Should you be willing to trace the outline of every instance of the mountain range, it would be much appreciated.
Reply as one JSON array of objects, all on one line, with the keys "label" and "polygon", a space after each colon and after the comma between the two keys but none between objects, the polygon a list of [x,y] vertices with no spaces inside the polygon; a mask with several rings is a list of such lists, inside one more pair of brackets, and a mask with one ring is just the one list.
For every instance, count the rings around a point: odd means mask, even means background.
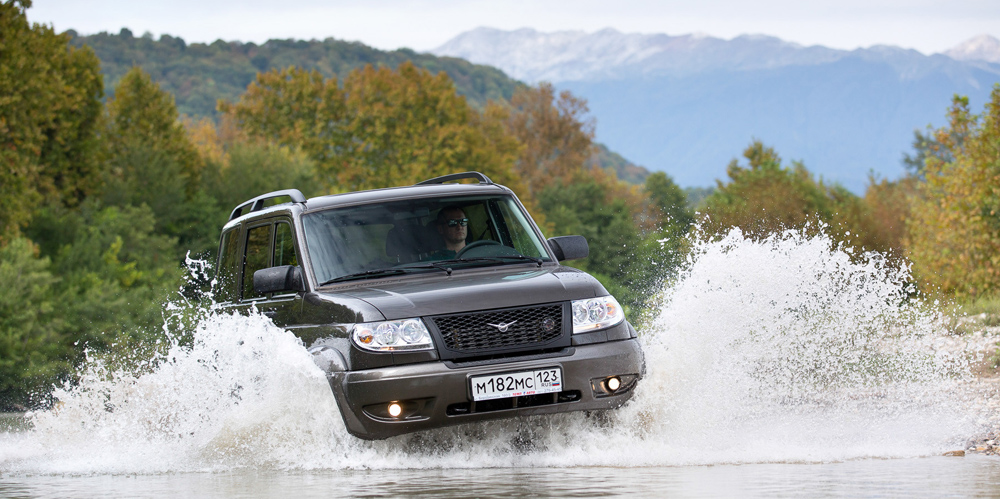
[{"label": "mountain range", "polygon": [[545,33],[530,29],[507,31],[481,27],[461,34],[431,52],[497,67],[512,77],[531,83],[544,80],[587,100],[597,123],[597,139],[621,155],[652,170],[668,172],[682,186],[707,186],[725,177],[726,164],[757,138],[789,160],[802,160],[810,171],[862,193],[870,175],[893,179],[903,173],[902,155],[912,150],[913,131],[945,124],[945,114],[954,94],[969,96],[974,112],[980,112],[994,84],[1000,81],[1000,41],[988,35],[975,37],[942,54],[925,55],[917,51],[891,46],[876,46],[848,51],[818,46],[803,46],[766,35],[746,35],[727,40],[704,35],[630,34],[607,29],[592,33],[577,31]]}]

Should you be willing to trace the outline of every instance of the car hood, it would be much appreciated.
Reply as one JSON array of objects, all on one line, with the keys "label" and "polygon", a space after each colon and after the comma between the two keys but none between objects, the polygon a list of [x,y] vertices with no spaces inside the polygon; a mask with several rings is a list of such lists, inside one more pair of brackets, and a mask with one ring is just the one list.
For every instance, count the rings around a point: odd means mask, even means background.
[{"label": "car hood", "polygon": [[322,294],[347,296],[365,301],[378,309],[387,320],[521,306],[590,298],[607,294],[605,288],[590,275],[570,267],[554,266],[539,268],[520,266],[514,268],[507,266],[457,270],[449,276],[444,273],[429,273],[395,279],[370,280],[352,286],[340,287]]}]

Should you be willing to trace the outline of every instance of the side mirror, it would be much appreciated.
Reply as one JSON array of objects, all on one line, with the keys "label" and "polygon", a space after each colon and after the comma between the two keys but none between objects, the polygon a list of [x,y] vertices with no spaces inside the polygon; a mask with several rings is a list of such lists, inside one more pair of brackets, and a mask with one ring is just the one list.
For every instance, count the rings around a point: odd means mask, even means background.
[{"label": "side mirror", "polygon": [[589,255],[589,247],[585,237],[576,235],[570,236],[562,236],[549,238],[547,242],[558,260],[569,260],[585,258]]},{"label": "side mirror", "polygon": [[263,295],[270,293],[292,291],[298,292],[305,291],[304,281],[301,269],[296,266],[287,265],[262,269],[255,272],[253,278],[254,293]]}]

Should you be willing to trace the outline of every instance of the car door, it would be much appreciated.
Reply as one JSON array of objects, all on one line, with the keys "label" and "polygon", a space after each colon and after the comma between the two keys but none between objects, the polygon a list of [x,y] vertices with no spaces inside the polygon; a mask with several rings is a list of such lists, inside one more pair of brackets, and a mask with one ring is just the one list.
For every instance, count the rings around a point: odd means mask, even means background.
[{"label": "car door", "polygon": [[257,270],[282,265],[299,265],[298,251],[290,219],[282,217],[263,220],[247,225],[240,278],[239,295],[240,308],[247,309],[255,308],[263,314],[273,320],[276,325],[283,327],[297,323],[301,313],[302,297],[300,293],[294,291],[265,294],[255,293],[253,286],[253,275]]}]

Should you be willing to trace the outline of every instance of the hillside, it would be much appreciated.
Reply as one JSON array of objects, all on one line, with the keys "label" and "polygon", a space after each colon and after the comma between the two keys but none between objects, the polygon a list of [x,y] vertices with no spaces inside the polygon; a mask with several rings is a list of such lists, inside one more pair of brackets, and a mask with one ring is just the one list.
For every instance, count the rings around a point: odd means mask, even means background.
[{"label": "hillside", "polygon": [[119,79],[135,65],[141,66],[166,90],[174,95],[180,112],[191,116],[213,116],[218,99],[235,100],[260,71],[295,66],[317,70],[325,76],[344,75],[353,69],[369,64],[394,68],[406,60],[434,73],[445,71],[455,82],[458,92],[466,97],[475,105],[483,105],[489,99],[509,99],[520,83],[493,67],[473,64],[461,59],[416,53],[408,49],[381,51],[356,42],[349,42],[328,38],[322,41],[284,40],[271,40],[263,44],[217,41],[211,44],[186,43],[183,39],[165,35],[156,40],[149,36],[135,37],[129,30],[124,29],[118,34],[102,33],[81,37],[70,31],[73,46],[90,46],[101,60],[106,92],[110,93]]},{"label": "hillside", "polygon": [[[194,117],[215,116],[218,99],[234,101],[240,96],[259,71],[295,66],[317,70],[325,76],[344,75],[356,68],[369,64],[377,66],[395,67],[407,60],[434,73],[444,70],[455,83],[457,91],[477,107],[482,106],[489,100],[508,100],[522,83],[491,66],[473,64],[463,59],[415,52],[411,50],[381,51],[356,42],[347,42],[329,38],[322,41],[284,40],[271,40],[263,44],[217,41],[211,44],[187,44],[183,39],[166,35],[154,40],[150,35],[135,37],[128,29],[116,34],[101,33],[82,37],[71,31],[71,45],[91,47],[101,61],[106,94],[110,95],[118,81],[133,66],[140,66],[165,90],[174,95],[179,113]],[[640,184],[650,172],[599,144],[592,163],[614,170],[623,181]]]},{"label": "hillside", "polygon": [[1000,81],[1000,64],[989,62],[997,51],[992,37],[974,39],[952,52],[964,61],[940,54],[927,56],[913,50],[884,46],[847,51],[817,46],[806,47],[768,36],[748,35],[726,40],[703,35],[628,34],[609,29],[591,33],[577,31],[544,33],[529,29],[510,31],[480,28],[455,37],[433,53],[466,58],[472,62],[494,65],[512,76],[530,82],[546,80],[585,99],[599,123],[596,140],[651,170],[668,172],[681,186],[708,186],[725,177],[726,164],[756,137],[774,147],[787,160],[802,160],[811,171],[860,193],[865,189],[869,173],[893,179],[902,174],[901,156],[910,150],[914,131],[930,124],[941,126],[953,94],[970,96],[972,110],[981,110],[993,85]]}]

